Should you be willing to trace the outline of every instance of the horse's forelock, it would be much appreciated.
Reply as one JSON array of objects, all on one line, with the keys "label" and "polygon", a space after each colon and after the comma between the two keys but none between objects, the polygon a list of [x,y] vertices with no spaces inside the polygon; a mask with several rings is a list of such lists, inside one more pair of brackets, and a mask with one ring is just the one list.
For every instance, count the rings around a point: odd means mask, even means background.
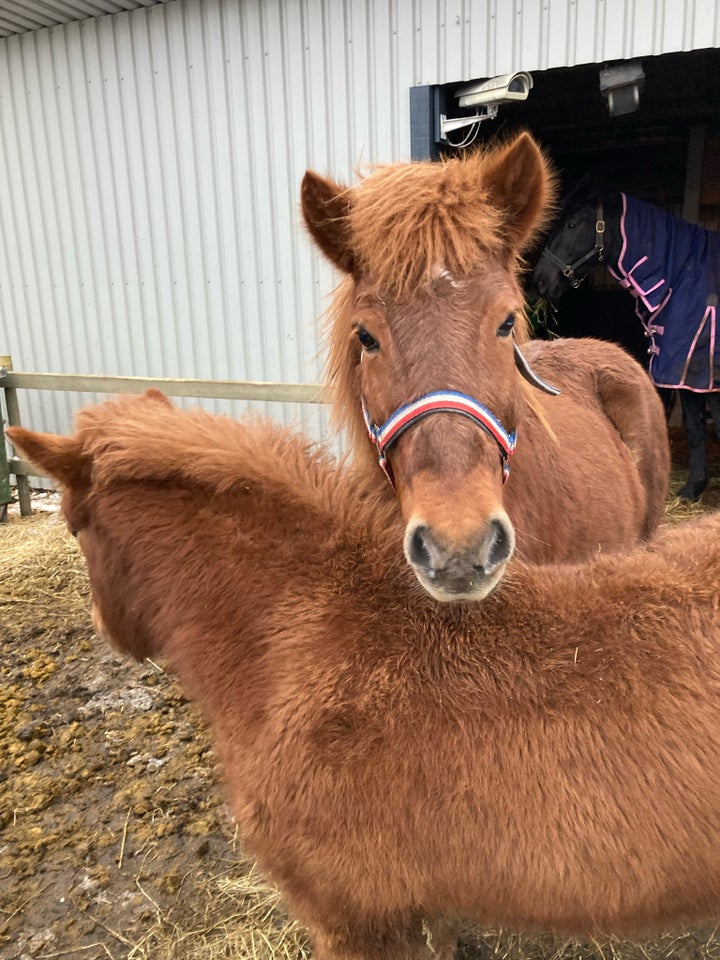
[{"label": "horse's forelock", "polygon": [[352,242],[361,272],[379,289],[399,299],[405,299],[416,287],[430,282],[440,266],[459,276],[468,275],[487,257],[500,258],[507,252],[507,239],[503,233],[503,214],[493,204],[483,180],[483,153],[477,153],[438,164],[427,162],[378,167],[355,187],[350,219]]},{"label": "horse's forelock", "polygon": [[589,203],[593,204],[600,200],[604,199],[608,191],[606,184],[599,178],[591,174],[586,173],[580,179],[563,198],[559,213],[560,222],[568,215]]}]

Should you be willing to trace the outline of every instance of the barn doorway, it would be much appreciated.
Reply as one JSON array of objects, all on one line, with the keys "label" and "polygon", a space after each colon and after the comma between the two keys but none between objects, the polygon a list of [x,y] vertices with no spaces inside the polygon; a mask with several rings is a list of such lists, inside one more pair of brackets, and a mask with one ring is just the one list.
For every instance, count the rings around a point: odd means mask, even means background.
[{"label": "barn doorway", "polygon": [[[639,58],[631,63],[591,64],[532,72],[533,86],[526,100],[502,104],[496,119],[480,123],[476,143],[528,128],[544,146],[560,174],[563,195],[586,173],[604,178],[609,187],[630,193],[686,219],[712,229],[720,229],[720,49],[708,49]],[[548,335],[573,336],[596,336],[621,343],[644,365],[647,360],[647,344],[635,315],[633,300],[621,290],[601,265],[581,288],[567,292],[547,316]],[[467,82],[416,89],[415,106],[423,108],[413,114],[414,143],[430,157],[454,151],[439,139],[438,112],[459,117],[457,93]],[[601,92],[600,72],[608,67],[629,67],[641,71],[634,110],[611,114],[609,98]],[[544,242],[543,238],[528,259],[532,265]]]},{"label": "barn doorway", "polygon": [[[527,102],[521,120],[547,148],[561,176],[563,195],[586,173],[603,178],[611,188],[628,192],[683,218],[711,229],[720,229],[720,49],[641,58],[640,63],[645,77],[635,111],[611,117],[606,98],[600,94],[599,64],[535,73],[533,95]],[[644,365],[647,360],[647,344],[634,312],[634,301],[619,288],[604,266],[599,265],[581,288],[569,291],[556,303],[556,312],[548,317],[549,331],[565,336],[597,336],[623,344]]]}]

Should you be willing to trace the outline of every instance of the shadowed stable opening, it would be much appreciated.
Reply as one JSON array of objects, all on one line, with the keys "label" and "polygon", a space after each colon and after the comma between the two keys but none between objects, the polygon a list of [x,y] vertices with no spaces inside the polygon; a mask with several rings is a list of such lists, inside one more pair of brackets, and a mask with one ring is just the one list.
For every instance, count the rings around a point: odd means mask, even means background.
[{"label": "shadowed stable opening", "polygon": [[[720,49],[703,50],[638,58],[646,78],[639,95],[638,111],[610,118],[607,103],[600,92],[599,73],[605,62],[532,72],[534,84],[527,101],[503,104],[496,120],[485,121],[480,128],[479,142],[528,128],[548,152],[561,177],[561,194],[565,194],[585,172],[604,178],[609,187],[623,190],[686,219],[695,220],[712,230],[720,227]],[[645,366],[647,344],[634,312],[634,302],[600,266],[578,290],[570,290],[555,305],[557,313],[548,318],[550,334],[565,336],[595,336],[622,344]],[[456,109],[455,90],[463,84],[447,84],[439,89],[452,115],[475,112]],[[527,258],[532,266],[546,240],[542,236]]]}]

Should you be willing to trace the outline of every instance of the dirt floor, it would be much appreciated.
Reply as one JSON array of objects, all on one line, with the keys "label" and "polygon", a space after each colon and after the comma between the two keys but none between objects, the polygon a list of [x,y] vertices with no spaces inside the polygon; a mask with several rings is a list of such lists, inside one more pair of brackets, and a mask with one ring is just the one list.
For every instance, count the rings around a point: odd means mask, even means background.
[{"label": "dirt floor", "polygon": [[[157,663],[131,664],[94,637],[90,623],[87,579],[75,540],[66,535],[54,494],[34,495],[35,517],[21,520],[12,508],[8,525],[0,527],[0,793],[0,959],[5,960],[72,958],[79,960],[183,960],[229,958],[300,958],[309,955],[303,931],[285,917],[274,892],[242,857],[240,844],[225,807],[211,748],[197,716],[172,678]],[[720,958],[720,942],[711,929],[648,943],[577,943],[470,930],[463,949],[464,958],[631,958]],[[720,444],[711,449],[714,477],[701,506],[671,505],[670,520],[720,503]],[[674,459],[683,460],[682,440],[675,436]],[[677,471],[673,488],[682,483]]]}]

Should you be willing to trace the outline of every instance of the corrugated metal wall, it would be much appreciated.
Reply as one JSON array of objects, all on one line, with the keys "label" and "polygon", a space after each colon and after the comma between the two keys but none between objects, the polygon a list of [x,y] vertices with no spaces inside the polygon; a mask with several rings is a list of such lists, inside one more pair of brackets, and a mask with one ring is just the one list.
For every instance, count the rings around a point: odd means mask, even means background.
[{"label": "corrugated metal wall", "polygon": [[167,0],[50,0],[0,0],[0,36],[4,37],[73,21],[86,19],[138,8]]},{"label": "corrugated metal wall", "polygon": [[530,71],[716,46],[720,46],[720,7],[716,0],[507,0],[446,4],[438,0],[437,4],[426,4],[429,17],[436,6],[441,19],[436,61],[433,65],[430,42],[425,48],[421,67],[423,77],[431,77],[436,67],[443,73],[442,79],[423,79],[422,82],[444,82],[496,75],[521,69]]},{"label": "corrugated metal wall", "polygon": [[[713,0],[267,0],[180,0],[0,40],[0,353],[12,353],[17,370],[315,382],[321,375],[315,321],[334,278],[318,261],[297,223],[298,184],[307,165],[346,180],[358,164],[409,157],[408,91],[410,86],[700,47],[720,44],[720,16]],[[71,411],[88,397],[27,393],[21,397],[25,420],[39,428],[67,430]],[[322,434],[325,416],[320,411],[268,405],[268,412],[286,419],[298,416],[313,434]]]}]

